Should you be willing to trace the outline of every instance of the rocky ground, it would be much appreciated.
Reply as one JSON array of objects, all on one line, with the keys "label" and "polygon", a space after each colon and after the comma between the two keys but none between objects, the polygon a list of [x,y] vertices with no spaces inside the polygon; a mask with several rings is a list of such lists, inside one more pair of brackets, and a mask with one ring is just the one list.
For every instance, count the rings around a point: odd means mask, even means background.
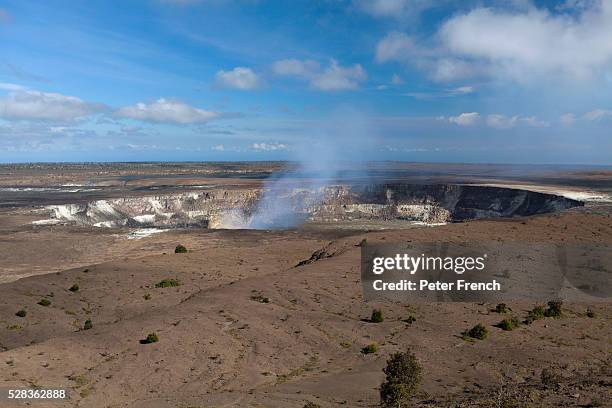
[{"label": "rocky ground", "polygon": [[[68,387],[71,398],[66,402],[33,404],[43,407],[290,407],[318,406],[376,407],[386,359],[394,352],[411,349],[423,366],[423,382],[412,404],[421,407],[580,407],[610,406],[612,398],[612,356],[610,352],[612,305],[608,299],[586,303],[564,302],[562,317],[548,317],[508,332],[494,326],[510,314],[522,320],[539,301],[508,302],[511,312],[505,315],[494,312],[495,304],[469,303],[421,303],[363,302],[360,278],[360,243],[421,241],[553,243],[560,242],[612,244],[612,212],[607,205],[589,205],[553,214],[497,220],[481,220],[423,228],[376,230],[307,228],[285,231],[178,229],[135,240],[127,239],[125,228],[109,229],[69,225],[32,226],[35,216],[21,210],[0,212],[0,271],[6,283],[0,284],[0,387]],[[489,330],[485,340],[467,340],[461,333],[479,323]],[[384,321],[376,324],[368,320],[374,308],[382,309]],[[375,353],[362,354],[362,348],[373,343],[379,347]],[[158,336],[157,343],[141,343],[152,332]],[[175,255],[174,247],[182,243],[189,251]]]},{"label": "rocky ground", "polygon": [[[107,407],[204,407],[221,406],[302,407],[308,400],[323,406],[376,406],[383,365],[391,352],[411,348],[425,367],[421,391],[414,401],[417,406],[593,406],[605,406],[611,398],[610,346],[612,309],[609,302],[564,305],[563,318],[547,318],[508,332],[492,326],[502,318],[487,304],[457,303],[413,304],[363,303],[359,275],[359,244],[364,237],[371,241],[433,240],[468,241],[473,240],[534,241],[569,239],[579,242],[612,242],[612,218],[576,208],[564,214],[506,221],[479,221],[420,229],[371,232],[340,236],[336,233],[245,231],[191,231],[142,239],[154,242],[146,256],[131,255],[123,259],[23,279],[1,286],[0,312],[1,386],[70,387],[72,400],[56,406]],[[481,341],[465,341],[460,334],[480,321],[489,329],[489,337]],[[524,317],[534,303],[509,304],[515,315]],[[381,308],[386,319],[381,324],[366,321],[374,307]],[[322,247],[329,256],[296,267]],[[164,279],[178,279],[180,286],[160,288],[154,286]],[[545,367],[555,374],[553,382],[543,384],[540,375]],[[364,355],[360,348],[375,342],[380,347],[376,353]],[[174,246],[180,242],[192,251],[185,254],[173,254]],[[145,345],[139,342],[154,331],[160,341]],[[85,320],[91,320],[93,328],[83,331]],[[27,311],[25,318],[14,315],[20,308]],[[586,316],[587,307],[596,312],[594,319]],[[36,304],[44,298],[50,301],[48,307]],[[416,319],[412,324],[404,322],[410,315]],[[77,283],[78,291],[68,289]]]}]

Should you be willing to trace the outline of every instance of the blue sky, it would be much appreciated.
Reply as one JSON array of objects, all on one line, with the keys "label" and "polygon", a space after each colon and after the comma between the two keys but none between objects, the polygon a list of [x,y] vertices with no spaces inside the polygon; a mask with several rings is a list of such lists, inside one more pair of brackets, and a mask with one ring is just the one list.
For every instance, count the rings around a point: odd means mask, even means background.
[{"label": "blue sky", "polygon": [[337,0],[303,1],[230,0],[48,1],[0,1],[0,161],[247,160],[293,159],[305,154],[318,154],[329,146],[339,159],[383,159],[412,161],[596,164],[612,163],[612,0],[525,1]]}]

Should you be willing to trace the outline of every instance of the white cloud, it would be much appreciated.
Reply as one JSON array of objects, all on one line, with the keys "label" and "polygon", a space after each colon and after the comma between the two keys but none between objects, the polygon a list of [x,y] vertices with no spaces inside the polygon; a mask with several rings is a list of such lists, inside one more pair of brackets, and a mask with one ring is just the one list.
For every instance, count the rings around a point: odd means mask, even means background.
[{"label": "white cloud", "polygon": [[27,88],[23,86],[11,83],[0,83],[0,89],[5,90],[13,91],[26,90]]},{"label": "white cloud", "polygon": [[449,93],[458,94],[469,94],[474,92],[474,88],[471,86],[462,86],[460,87],[459,87],[449,90]]},{"label": "white cloud", "polygon": [[529,116],[531,117],[521,117],[520,116],[519,121],[524,124],[533,127],[549,127],[550,123],[546,121],[543,121],[538,119],[534,116]]},{"label": "white cloud", "polygon": [[320,71],[320,65],[317,61],[309,60],[286,59],[274,62],[272,67],[274,72],[279,75],[296,76],[307,78],[310,78]]},{"label": "white cloud", "polygon": [[471,86],[463,86],[455,88],[447,89],[430,92],[409,92],[402,95],[413,97],[417,99],[426,100],[437,98],[442,98],[455,97],[469,94],[474,92],[474,88]]},{"label": "white cloud", "polygon": [[612,110],[599,109],[595,109],[595,110],[588,112],[587,113],[583,115],[583,118],[590,121],[599,121],[605,119],[612,119]]},{"label": "white cloud", "polygon": [[499,114],[491,114],[487,116],[486,120],[487,126],[498,129],[508,129],[513,128],[517,126],[522,125],[534,127],[548,127],[550,124],[547,122],[538,120],[535,116],[526,117],[522,117],[517,115],[509,117],[505,115]]},{"label": "white cloud", "polygon": [[116,116],[144,121],[163,123],[190,124],[207,122],[220,116],[218,112],[213,112],[193,107],[180,101],[162,98],[150,103],[138,103],[134,105],[121,108],[116,112]]},{"label": "white cloud", "polygon": [[278,75],[291,76],[308,81],[312,88],[325,91],[353,90],[358,88],[360,83],[367,79],[367,74],[360,64],[344,67],[338,64],[336,60],[331,60],[329,65],[324,69],[315,61],[305,60],[288,59],[277,61],[273,64],[273,71]]},{"label": "white cloud", "polygon": [[267,143],[261,142],[263,143],[253,143],[251,147],[253,149],[251,150],[260,151],[283,151],[288,149],[288,146],[284,144],[280,143]]},{"label": "white cloud", "polygon": [[346,90],[350,90],[358,88],[358,84],[366,79],[368,75],[359,63],[349,67],[343,67],[337,64],[336,61],[332,61],[330,65],[322,73],[311,80],[311,84],[314,88],[327,91]]},{"label": "white cloud", "polygon": [[217,84],[222,87],[243,90],[252,90],[257,88],[261,82],[258,76],[252,69],[245,67],[237,67],[229,71],[225,71],[221,70],[216,73],[215,79]]},{"label": "white cloud", "polygon": [[560,121],[562,125],[567,126],[571,126],[575,123],[576,119],[575,115],[572,113],[567,113],[560,116]]},{"label": "white cloud", "polygon": [[447,20],[431,38],[415,43],[413,39],[402,33],[392,32],[380,41],[376,50],[376,61],[383,62],[395,60],[413,64],[428,72],[434,80],[448,81],[477,76],[522,82],[555,76],[559,78],[575,80],[586,80],[609,74],[612,66],[612,0],[567,2],[563,12],[551,11],[546,8],[539,9],[535,6],[506,8],[477,8],[465,13],[456,15]]},{"label": "white cloud", "polygon": [[462,113],[457,116],[449,117],[449,122],[462,126],[471,126],[477,123],[480,118],[480,114],[477,112],[470,112],[468,113]]},{"label": "white cloud", "polygon": [[378,43],[376,47],[376,61],[380,63],[394,60],[401,61],[408,59],[414,51],[414,41],[404,33],[396,32],[391,32],[381,40]]},{"label": "white cloud", "polygon": [[599,4],[594,3],[584,10],[577,16],[562,14],[552,14],[545,9],[530,8],[522,12],[507,12],[484,8],[476,9],[466,14],[457,16],[444,23],[438,34],[446,50],[462,62],[478,71],[478,64],[484,65],[490,75],[499,75],[521,80],[528,74],[532,77],[536,75],[560,74],[574,78],[587,78],[612,66],[612,2],[604,1]]},{"label": "white cloud", "polygon": [[13,87],[14,91],[1,98],[0,99],[0,117],[5,119],[26,120],[43,120],[70,121],[84,117],[104,109],[104,105],[88,103],[77,97],[64,95],[56,93],[48,93],[31,90],[19,90]]},{"label": "white cloud", "polygon": [[211,150],[222,152],[226,150],[224,145],[223,144],[219,144],[212,147]]}]

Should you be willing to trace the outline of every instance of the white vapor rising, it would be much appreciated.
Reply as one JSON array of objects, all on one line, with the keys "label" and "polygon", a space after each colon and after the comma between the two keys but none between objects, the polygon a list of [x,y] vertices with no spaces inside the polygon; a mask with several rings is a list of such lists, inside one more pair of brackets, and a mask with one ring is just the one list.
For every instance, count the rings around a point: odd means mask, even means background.
[{"label": "white vapor rising", "polygon": [[297,165],[296,169],[272,178],[265,183],[263,194],[252,214],[239,213],[235,212],[226,214],[220,223],[223,228],[273,229],[290,228],[300,225],[307,218],[307,213],[299,210],[321,204],[326,187],[338,179],[348,163],[352,171],[359,169],[361,164],[367,160],[368,154],[376,148],[376,134],[372,132],[363,115],[351,108],[339,109],[321,128],[312,129],[309,138],[291,149],[292,159]]}]

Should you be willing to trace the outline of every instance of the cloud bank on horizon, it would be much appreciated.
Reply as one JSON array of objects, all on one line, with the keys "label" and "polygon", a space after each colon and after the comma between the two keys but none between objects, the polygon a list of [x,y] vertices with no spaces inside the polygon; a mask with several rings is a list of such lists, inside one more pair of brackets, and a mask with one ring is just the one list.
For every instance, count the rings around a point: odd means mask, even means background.
[{"label": "cloud bank on horizon", "polygon": [[547,2],[518,1],[504,2],[409,0],[339,0],[334,2],[218,0],[145,0],[128,2],[94,0],[69,6],[58,0],[24,2],[8,0],[0,8],[0,161],[191,160],[263,160],[292,158],[296,151],[312,148],[318,138],[335,138],[334,131],[322,136],[319,130],[334,121],[339,128],[362,122],[369,132],[355,131],[355,137],[371,138],[366,157],[376,160],[592,164],[612,164],[612,0],[563,0]]}]

